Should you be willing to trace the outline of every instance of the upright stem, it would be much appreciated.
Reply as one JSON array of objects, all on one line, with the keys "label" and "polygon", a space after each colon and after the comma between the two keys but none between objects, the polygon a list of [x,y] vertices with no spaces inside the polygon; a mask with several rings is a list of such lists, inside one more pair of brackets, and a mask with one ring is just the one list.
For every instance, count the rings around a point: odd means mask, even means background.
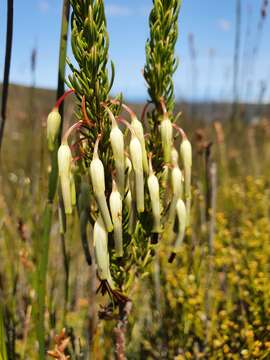
[{"label": "upright stem", "polygon": [[[64,115],[63,110],[63,103],[59,109],[61,116],[61,129],[55,149],[52,154],[51,159],[51,171],[49,176],[48,193],[48,198],[43,217],[43,227],[41,241],[38,247],[37,283],[37,308],[36,312],[37,332],[37,336],[39,344],[39,360],[45,360],[45,327],[44,322],[46,290],[46,280],[48,264],[49,247],[51,226],[52,225],[53,203],[57,188],[58,173],[57,152],[61,142]],[[65,65],[67,44],[67,40],[69,17],[69,11],[70,9],[69,0],[63,0],[63,6],[62,19],[60,43],[59,58],[58,84],[57,93],[57,99],[64,93]]]},{"label": "upright stem", "polygon": [[8,0],[7,3],[7,18],[6,41],[5,63],[4,68],[4,75],[2,93],[1,115],[0,130],[0,151],[1,149],[2,141],[3,139],[4,129],[6,118],[6,111],[8,95],[9,79],[10,70],[11,56],[12,49],[13,29],[13,0]]},{"label": "upright stem", "polygon": [[5,360],[9,359],[7,357],[6,340],[5,333],[4,320],[2,304],[0,302],[0,358],[1,360]]},{"label": "upright stem", "polygon": [[154,103],[157,113],[156,115],[162,115],[162,110],[160,106],[161,98],[164,102],[169,114],[173,112],[175,103],[173,77],[178,65],[178,60],[175,56],[175,47],[178,35],[178,17],[182,0],[173,0],[169,1],[163,0],[159,1],[155,1],[149,17],[150,35],[146,45],[146,63],[144,69],[144,76],[148,86],[148,92],[152,102]]},{"label": "upright stem", "polygon": [[[59,61],[58,74],[58,78],[57,99],[58,99],[64,94],[65,74],[66,61],[67,47],[67,41],[68,29],[70,13],[70,5],[69,0],[63,0],[62,19],[61,31],[60,40]],[[62,118],[63,116],[64,107],[64,103],[63,101],[59,108],[59,112]],[[61,140],[61,132],[60,132],[59,139],[59,143]],[[62,120],[61,126],[61,130],[62,131],[63,122]]]},{"label": "upright stem", "polygon": [[37,278],[37,305],[36,313],[37,331],[37,337],[39,345],[39,360],[45,360],[45,328],[44,321],[46,289],[46,277],[48,260],[50,232],[51,228],[52,221],[53,207],[53,203],[47,202],[44,212],[43,217],[43,229],[42,233],[41,242],[38,247],[38,255]]},{"label": "upright stem", "polygon": [[125,336],[127,328],[128,321],[128,317],[130,313],[132,307],[132,303],[129,301],[124,305],[119,307],[119,318],[116,326],[114,330],[116,338],[116,347],[115,352],[116,350],[116,359],[119,360],[124,360],[126,359],[125,352]]},{"label": "upright stem", "polygon": [[206,202],[205,213],[206,219],[208,222],[210,218],[211,208],[211,202],[212,190],[211,173],[212,159],[211,154],[212,156],[211,151],[212,143],[208,143],[205,149],[205,174],[206,194]]}]

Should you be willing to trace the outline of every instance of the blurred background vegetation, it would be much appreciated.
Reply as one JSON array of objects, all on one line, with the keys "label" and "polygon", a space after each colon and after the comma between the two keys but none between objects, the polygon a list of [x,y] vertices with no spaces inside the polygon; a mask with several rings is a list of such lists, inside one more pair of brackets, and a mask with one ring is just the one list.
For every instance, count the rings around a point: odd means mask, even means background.
[{"label": "blurred background vegetation", "polygon": [[[137,282],[133,290],[133,304],[127,335],[127,359],[270,359],[270,150],[270,120],[269,105],[263,95],[252,102],[240,102],[236,90],[231,101],[177,101],[176,111],[183,111],[179,123],[186,131],[192,143],[194,152],[192,222],[191,229],[179,255],[173,264],[168,264],[166,244],[161,243],[157,250],[157,257],[144,279]],[[37,359],[37,347],[35,329],[33,321],[34,279],[36,268],[35,250],[42,230],[41,216],[46,196],[49,161],[46,142],[46,118],[55,101],[55,91],[37,88],[33,82],[31,87],[10,85],[7,122],[1,154],[0,201],[0,351],[5,337],[8,359]],[[78,233],[78,219],[74,218],[67,233],[65,246],[60,240],[58,222],[54,221],[49,259],[48,289],[46,303],[46,348],[53,350],[67,344],[66,353],[73,359],[90,358],[87,343],[90,336],[92,359],[111,359],[114,355],[114,321],[97,321],[96,314],[98,310],[92,271],[85,262]],[[73,101],[69,98],[65,106],[66,127],[73,122]],[[237,28],[235,38],[234,69],[237,78],[237,38]],[[129,104],[140,115],[143,103],[134,101]],[[190,66],[196,61],[195,53],[191,51]],[[260,20],[266,21],[267,17],[262,10]],[[57,206],[53,216],[57,220]],[[1,308],[6,308],[2,319]],[[192,36],[188,39],[192,47]],[[263,80],[268,87],[267,77]],[[66,286],[69,294],[66,299]],[[66,333],[61,332],[65,326]]]}]

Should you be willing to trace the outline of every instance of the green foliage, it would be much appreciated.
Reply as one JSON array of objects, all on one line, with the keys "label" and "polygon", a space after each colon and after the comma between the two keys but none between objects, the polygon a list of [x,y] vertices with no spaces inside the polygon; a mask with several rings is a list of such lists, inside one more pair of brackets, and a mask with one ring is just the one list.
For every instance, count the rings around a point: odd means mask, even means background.
[{"label": "green foliage", "polygon": [[[234,182],[224,185],[219,191],[225,193],[220,202],[220,209],[216,217],[217,222],[213,256],[208,253],[208,248],[204,241],[200,241],[200,229],[196,228],[196,234],[193,243],[185,243],[174,266],[167,266],[163,248],[160,254],[160,298],[156,298],[157,293],[153,291],[148,304],[149,317],[141,320],[135,315],[135,327],[142,320],[140,339],[141,347],[136,358],[150,359],[154,358],[199,359],[267,359],[270,355],[269,323],[270,319],[269,305],[270,293],[269,289],[270,227],[268,215],[269,207],[269,196],[267,180],[263,178],[257,179],[248,176],[240,185]],[[134,331],[131,340],[131,349],[133,342]]]},{"label": "green foliage", "polygon": [[0,358],[1,360],[5,360],[9,359],[7,357],[6,345],[5,340],[6,342],[5,331],[4,325],[3,312],[2,306],[0,303]]},{"label": "green foliage", "polygon": [[[101,132],[101,127],[104,126],[105,111],[102,103],[108,100],[109,93],[114,81],[114,67],[112,62],[111,66],[112,74],[110,80],[107,68],[108,58],[109,40],[106,25],[106,21],[104,9],[104,5],[102,0],[89,0],[80,2],[72,0],[71,3],[73,9],[72,20],[72,32],[71,43],[74,56],[78,64],[79,68],[74,67],[68,59],[68,63],[72,71],[72,75],[69,76],[70,86],[74,88],[80,105],[82,102],[82,97],[85,96],[86,100],[86,110],[89,118],[95,122],[95,129],[92,129],[93,137]],[[79,106],[77,114],[78,119],[81,119],[83,115]]]},{"label": "green foliage", "polygon": [[[168,265],[168,253],[171,249],[168,232],[159,237],[160,245],[153,245],[151,202],[145,182],[145,212],[137,215],[137,222],[132,234],[128,232],[129,213],[125,205],[123,210],[124,256],[120,259],[115,256],[112,233],[108,238],[111,273],[115,283],[117,299],[124,300],[119,290],[131,297],[134,304],[128,334],[126,355],[128,359],[270,359],[269,321],[270,317],[269,266],[270,252],[269,193],[270,133],[268,120],[255,125],[241,124],[241,136],[226,126],[214,152],[218,167],[218,192],[217,215],[210,213],[216,221],[213,252],[209,252],[209,225],[205,218],[205,171],[203,157],[194,151],[192,226],[173,264]],[[96,292],[97,286],[94,266],[89,267],[90,262],[88,245],[92,246],[92,228],[98,212],[89,178],[88,169],[93,156],[94,143],[98,134],[103,133],[98,152],[105,169],[107,201],[112,187],[112,174],[115,166],[109,139],[111,122],[103,105],[107,105],[117,117],[121,109],[121,101],[111,104],[110,95],[114,74],[108,75],[108,39],[103,1],[93,0],[78,1],[72,0],[72,45],[78,69],[69,62],[72,72],[68,83],[76,92],[76,115],[79,121],[85,118],[83,102],[87,116],[96,126],[84,123],[71,145],[75,160],[73,164],[77,190],[79,219],[75,216],[66,218],[67,237],[51,222],[56,213],[52,203],[56,191],[57,173],[56,152],[53,157],[54,177],[49,182],[49,194],[43,220],[40,215],[44,209],[43,194],[48,186],[44,181],[48,176],[47,166],[40,166],[37,185],[27,174],[22,155],[18,158],[18,147],[13,144],[19,133],[20,148],[23,154],[29,140],[27,126],[19,120],[13,128],[6,129],[10,132],[5,160],[8,164],[6,176],[1,177],[0,212],[0,282],[1,301],[9,319],[3,323],[0,310],[0,355],[5,359],[5,339],[10,357],[21,359],[45,358],[45,350],[55,347],[64,324],[66,328],[66,348],[62,351],[73,359],[90,358],[113,358],[114,321],[97,323],[97,312],[102,318],[118,320],[120,312],[116,314],[114,301],[109,302]],[[153,167],[159,180],[162,184],[164,162],[159,126],[164,114],[162,104],[168,109],[170,121],[174,122],[174,94],[172,77],[177,64],[174,54],[180,1],[153,1],[154,6],[150,18],[150,36],[147,46],[147,63],[144,71],[154,109],[143,123],[144,128],[149,134],[145,140],[147,153],[152,153]],[[50,162],[44,153],[44,133],[41,128],[32,141],[38,163]],[[161,186],[163,225],[165,224],[171,193],[170,186]],[[200,125],[183,114],[183,122],[189,123],[188,131],[192,132]],[[208,136],[197,146],[200,151],[212,132],[212,124],[206,124],[204,129]],[[78,237],[80,230],[87,259],[87,264]],[[32,186],[36,186],[38,194],[36,198],[32,195]],[[130,140],[129,133],[123,131],[127,145]],[[45,118],[45,111],[39,111],[37,118]],[[40,344],[38,356],[36,342],[37,332]],[[86,185],[86,196],[81,189]],[[91,350],[86,346],[91,341]],[[49,240],[53,245],[49,250]]]},{"label": "green foliage", "polygon": [[169,113],[172,114],[175,105],[174,92],[173,75],[176,70],[179,62],[175,56],[175,47],[178,36],[178,17],[181,4],[181,0],[153,0],[153,8],[149,17],[150,37],[146,45],[146,64],[144,70],[144,76],[148,85],[148,91],[151,99],[161,114],[160,100],[163,98]]},{"label": "green foliage", "polygon": [[[43,224],[42,235],[36,236],[34,248],[36,252],[34,256],[37,263],[37,269],[35,283],[36,294],[35,313],[37,339],[39,344],[39,356],[40,360],[45,359],[46,350],[45,347],[46,338],[45,323],[46,296],[47,286],[47,275],[49,255],[50,239],[53,216],[53,203],[57,191],[58,177],[58,172],[57,153],[60,143],[63,125],[63,104],[60,110],[61,117],[60,122],[60,128],[55,146],[51,154],[51,167],[48,179],[48,190],[47,199],[43,213]],[[69,12],[70,6],[68,0],[63,0],[63,9],[61,29],[59,57],[58,78],[58,87],[57,96],[62,95],[64,88],[65,62],[62,60],[66,57],[67,45],[67,39],[69,19]],[[41,229],[36,229],[36,235],[40,230]]]},{"label": "green foliage", "polygon": [[[77,179],[77,193],[80,194],[80,181],[87,182],[88,169],[93,157],[94,145],[99,134],[101,134],[101,139],[98,146],[98,154],[104,168],[105,178],[105,192],[107,203],[112,189],[112,176],[115,166],[110,140],[110,135],[112,128],[112,120],[108,115],[107,106],[117,118],[121,108],[121,101],[110,101],[109,96],[110,90],[113,83],[114,73],[112,64],[112,78],[109,82],[107,66],[109,41],[107,32],[103,1],[86,1],[82,2],[70,1],[73,9],[72,20],[72,49],[78,65],[78,69],[68,61],[72,73],[69,77],[69,86],[74,88],[77,101],[76,116],[82,123],[80,130],[81,141],[79,147],[74,151],[79,159],[76,173]],[[116,257],[113,244],[113,238],[110,233],[108,244],[112,277],[118,289],[129,291],[135,278],[148,271],[147,269],[152,260],[154,247],[151,242],[152,235],[152,211],[146,182],[148,174],[146,170],[144,176],[145,183],[144,188],[145,208],[144,212],[135,214],[135,226],[130,234],[128,225],[131,213],[125,204],[127,193],[130,189],[126,187],[126,193],[123,199],[123,236],[124,254],[121,259]],[[164,85],[155,99],[159,108],[163,101],[162,114],[166,112],[165,106],[168,106],[172,112],[174,103],[173,97],[172,66],[177,65],[174,56],[174,48],[177,37],[177,23],[180,1],[171,3],[167,2],[161,3],[155,2],[150,18],[150,22],[153,26],[158,26],[159,38],[156,38],[156,30],[152,27],[148,47],[149,59],[147,59],[146,72],[151,80],[148,87],[155,93],[154,87],[158,83]],[[161,179],[164,161],[160,131],[156,123],[149,121],[148,128],[149,136],[144,140],[143,129],[141,135],[146,144],[146,150],[153,152],[153,161],[157,177]],[[160,65],[167,64],[163,78],[157,77],[157,69],[152,66],[156,52],[155,47],[158,42],[162,43],[162,57]],[[90,197],[91,208],[90,213],[90,222],[94,225],[97,218],[98,208],[93,187],[89,184],[91,192]],[[128,131],[124,132],[126,153],[130,153],[129,146],[135,133],[132,129],[131,137]],[[160,21],[165,15],[165,20],[158,25],[155,20]],[[162,214],[167,216],[167,209],[165,205]],[[137,120],[138,124],[146,130],[146,126]],[[133,198],[133,207],[135,202],[135,193],[131,191]],[[126,170],[126,184],[129,184],[128,175]],[[164,198],[164,188],[160,191]],[[169,144],[169,156],[170,154],[171,144]],[[135,169],[131,170],[135,176]],[[131,154],[126,156],[132,158]]]}]

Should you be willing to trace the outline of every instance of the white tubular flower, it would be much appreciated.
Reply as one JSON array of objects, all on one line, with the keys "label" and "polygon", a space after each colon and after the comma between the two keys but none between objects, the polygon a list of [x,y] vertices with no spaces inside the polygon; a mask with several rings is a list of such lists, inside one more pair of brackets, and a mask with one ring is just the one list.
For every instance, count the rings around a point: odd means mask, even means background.
[{"label": "white tubular flower", "polygon": [[131,190],[129,190],[126,196],[125,200],[125,204],[128,210],[129,218],[128,228],[128,232],[131,236],[133,234],[136,226],[136,203],[132,196]]},{"label": "white tubular flower", "polygon": [[153,171],[151,160],[151,157],[149,160],[149,176],[147,182],[151,201],[151,205],[153,214],[153,230],[151,230],[155,233],[159,233],[161,231],[160,220],[160,203],[159,188],[159,184],[158,180]]},{"label": "white tubular flower", "polygon": [[109,202],[110,202],[110,207],[112,218],[113,225],[114,229],[114,240],[116,255],[118,257],[122,257],[123,255],[123,244],[122,223],[122,199],[120,194],[118,191],[115,181],[113,181],[113,187]]},{"label": "white tubular flower", "polygon": [[139,140],[141,145],[142,153],[143,164],[143,168],[146,174],[148,174],[149,170],[148,165],[147,155],[145,143],[144,132],[142,124],[137,118],[136,116],[132,116],[131,127]]},{"label": "white tubular flower", "polygon": [[132,137],[130,143],[130,152],[131,160],[133,168],[135,175],[136,198],[137,211],[140,213],[140,212],[144,212],[144,177],[143,170],[142,155],[142,151],[140,142],[136,136],[132,133]]},{"label": "white tubular flower", "polygon": [[61,123],[61,116],[57,108],[54,108],[49,114],[47,118],[47,137],[48,147],[49,151],[53,151],[55,147],[55,143],[57,138],[59,134]]},{"label": "white tubular flower", "polygon": [[94,150],[93,159],[90,165],[90,173],[93,189],[94,195],[96,200],[104,222],[107,230],[109,233],[114,229],[112,224],[110,215],[106,200],[105,193],[105,177],[103,164],[99,158],[98,153],[98,144],[100,139],[100,135],[97,139]]},{"label": "white tubular flower", "polygon": [[131,176],[132,168],[132,164],[129,158],[126,155],[125,160],[125,173],[127,176],[127,180],[125,186],[125,193],[127,193],[131,188]]},{"label": "white tubular flower", "polygon": [[182,173],[179,167],[178,166],[174,166],[172,170],[171,175],[172,186],[173,196],[176,196],[177,198],[182,197],[183,188],[182,183]]},{"label": "white tubular flower", "polygon": [[171,151],[171,162],[173,166],[178,166],[178,165],[179,156],[177,151],[174,146]]},{"label": "white tubular flower", "polygon": [[163,189],[166,189],[168,184],[169,170],[169,169],[168,165],[165,165],[164,164],[162,173],[161,178],[161,185]]},{"label": "white tubular flower", "polygon": [[180,248],[182,243],[185,236],[186,227],[187,223],[187,217],[186,208],[185,204],[182,199],[180,199],[177,201],[176,210],[178,221],[178,229],[174,252],[176,253],[178,252]]},{"label": "white tubular flower", "polygon": [[177,163],[175,167],[174,165],[173,168],[171,172],[171,178],[172,194],[172,198],[170,206],[169,211],[168,223],[173,224],[175,220],[176,210],[176,206],[178,199],[182,197],[183,188],[182,185],[182,173]]},{"label": "white tubular flower", "polygon": [[71,179],[71,166],[72,156],[71,151],[67,143],[62,143],[58,150],[58,167],[62,193],[64,203],[65,211],[66,214],[71,214],[72,212],[72,195],[70,177]]},{"label": "white tubular flower", "polygon": [[116,121],[114,116],[110,109],[106,107],[107,108],[105,108],[109,115],[112,123],[112,128],[110,134],[110,141],[112,148],[116,171],[116,180],[117,186],[122,197],[123,198],[124,197],[125,181],[125,166],[124,143],[124,137],[122,132],[119,128]]},{"label": "white tubular flower", "polygon": [[126,194],[125,200],[125,204],[128,210],[129,217],[129,221],[128,232],[130,235],[134,232],[136,225],[136,196],[135,185],[134,172],[132,168],[132,164],[129,158],[127,156],[126,158],[126,171],[128,179],[126,186],[126,190],[125,191],[127,195]]},{"label": "white tubular flower", "polygon": [[164,157],[164,161],[165,163],[169,163],[171,159],[172,140],[173,132],[172,122],[170,120],[166,115],[161,122],[160,128],[162,145]]},{"label": "white tubular flower", "polygon": [[191,144],[183,132],[183,139],[180,146],[180,150],[181,158],[183,163],[184,171],[184,182],[185,196],[187,211],[187,224],[189,225],[190,220],[190,216],[191,194],[191,179],[192,157],[192,148]]},{"label": "white tubular flower", "polygon": [[108,280],[110,277],[109,263],[108,242],[108,234],[101,215],[99,215],[98,218],[95,223],[93,233],[93,242],[95,257],[97,265],[97,269],[98,275],[100,280]]}]

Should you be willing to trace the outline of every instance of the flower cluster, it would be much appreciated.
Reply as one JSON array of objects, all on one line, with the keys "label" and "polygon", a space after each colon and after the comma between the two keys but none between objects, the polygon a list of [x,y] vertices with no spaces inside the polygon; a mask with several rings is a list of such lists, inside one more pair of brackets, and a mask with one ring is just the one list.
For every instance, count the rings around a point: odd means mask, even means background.
[{"label": "flower cluster", "polygon": [[[183,130],[173,123],[162,102],[163,113],[158,129],[161,145],[161,161],[154,161],[154,154],[148,150],[151,144],[151,136],[145,133],[144,125],[127,105],[121,103],[117,100],[111,100],[106,103],[102,103],[104,113],[110,121],[109,130],[109,142],[111,161],[101,160],[106,158],[107,148],[103,154],[101,146],[105,135],[101,132],[97,137],[91,153],[90,147],[83,147],[82,129],[86,127],[91,131],[89,120],[85,117],[69,128],[63,137],[61,145],[58,151],[58,161],[59,175],[66,214],[71,214],[76,202],[76,192],[74,178],[74,170],[78,160],[86,163],[85,172],[88,182],[90,197],[86,206],[89,212],[88,216],[93,220],[93,243],[95,260],[99,279],[107,284],[111,290],[116,287],[110,271],[110,261],[111,255],[119,259],[129,252],[129,246],[138,226],[144,228],[144,236],[152,243],[160,239],[167,239],[172,247],[172,254],[169,261],[173,259],[181,247],[189,221],[191,190],[191,177],[192,155],[191,145]],[[54,108],[48,117],[48,134],[57,135],[57,121],[51,121],[56,117]],[[116,103],[123,109],[127,110],[130,117],[130,123],[122,117],[114,115],[112,108]],[[75,129],[79,134],[79,147],[69,146],[68,139]],[[180,132],[181,138],[180,145],[177,152],[176,138]],[[113,244],[110,249],[108,237],[112,232]],[[48,143],[50,149],[53,142],[51,136]],[[76,154],[72,154],[75,147]]]}]

